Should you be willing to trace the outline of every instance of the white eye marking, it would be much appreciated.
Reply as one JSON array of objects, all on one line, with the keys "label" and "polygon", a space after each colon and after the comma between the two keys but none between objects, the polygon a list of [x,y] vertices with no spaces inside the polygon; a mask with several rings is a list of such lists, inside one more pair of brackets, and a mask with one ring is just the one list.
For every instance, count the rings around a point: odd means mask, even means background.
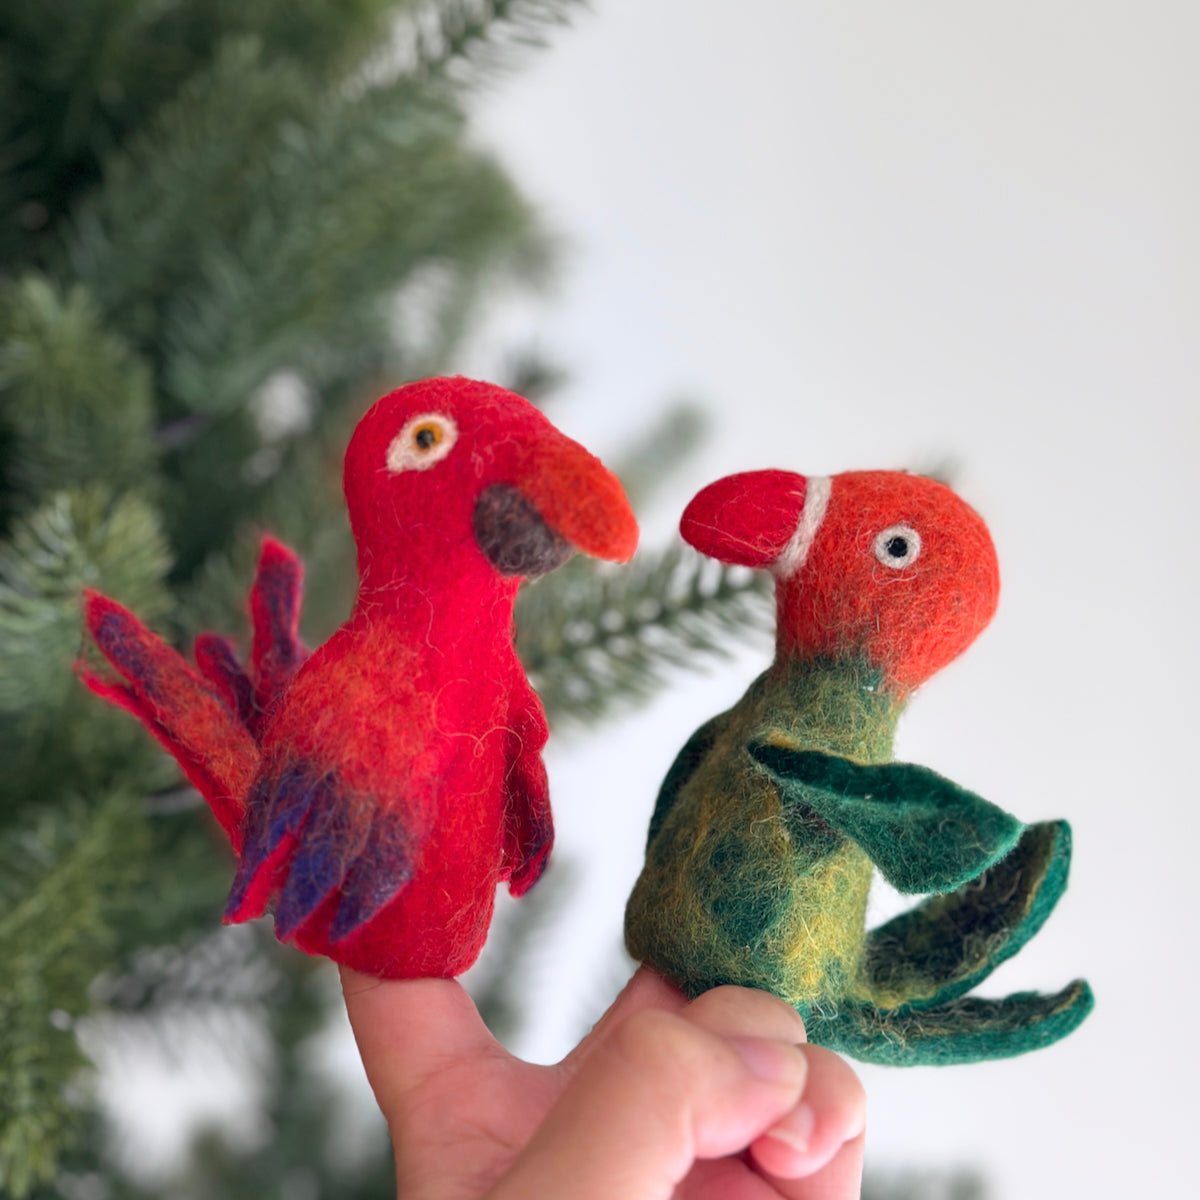
[{"label": "white eye marking", "polygon": [[920,555],[921,545],[921,538],[918,532],[907,524],[896,524],[882,531],[874,538],[872,548],[875,556],[879,562],[890,568],[901,569],[911,564]]},{"label": "white eye marking", "polygon": [[449,416],[430,412],[410,419],[389,445],[386,457],[386,468],[394,474],[409,470],[425,470],[445,458],[456,442],[458,433],[456,424]]}]

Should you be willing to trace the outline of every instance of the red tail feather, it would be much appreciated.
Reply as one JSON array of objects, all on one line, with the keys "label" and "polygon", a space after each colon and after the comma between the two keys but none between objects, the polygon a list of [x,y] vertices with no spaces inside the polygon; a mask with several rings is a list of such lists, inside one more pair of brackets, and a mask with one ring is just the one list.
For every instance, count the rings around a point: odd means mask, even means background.
[{"label": "red tail feather", "polygon": [[84,595],[84,617],[95,643],[125,683],[81,669],[80,678],[94,693],[134,714],[175,758],[193,784],[201,791],[234,847],[240,853],[245,802],[259,764],[259,752],[249,732],[224,703],[220,692],[180,655],[140,623],[129,611],[102,594],[89,590]]},{"label": "red tail feather", "polygon": [[272,709],[307,655],[298,635],[302,595],[303,563],[290,549],[270,536],[263,538],[259,561],[250,597],[253,632],[251,659],[258,719],[255,730],[256,735],[262,731],[257,727]]}]

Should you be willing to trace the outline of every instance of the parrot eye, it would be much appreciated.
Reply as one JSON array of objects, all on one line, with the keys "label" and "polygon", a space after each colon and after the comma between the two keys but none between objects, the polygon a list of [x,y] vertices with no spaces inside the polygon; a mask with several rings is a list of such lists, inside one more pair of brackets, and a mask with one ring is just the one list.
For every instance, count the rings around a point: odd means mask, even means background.
[{"label": "parrot eye", "polygon": [[386,458],[387,469],[394,474],[409,470],[425,470],[445,458],[457,440],[457,427],[452,419],[442,414],[424,414],[409,420],[389,445]]},{"label": "parrot eye", "polygon": [[874,538],[872,549],[877,560],[886,566],[895,569],[901,569],[912,563],[919,555],[921,548],[921,537],[914,528],[904,524],[897,524],[882,531]]}]

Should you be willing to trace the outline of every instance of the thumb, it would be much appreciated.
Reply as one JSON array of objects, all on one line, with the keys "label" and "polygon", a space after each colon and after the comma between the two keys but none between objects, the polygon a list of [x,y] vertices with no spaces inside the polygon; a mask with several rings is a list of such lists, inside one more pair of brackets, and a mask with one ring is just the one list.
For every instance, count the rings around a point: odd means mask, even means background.
[{"label": "thumb", "polygon": [[385,1116],[391,1123],[404,1096],[436,1073],[455,1063],[505,1053],[488,1031],[468,994],[457,981],[444,979],[380,980],[341,966],[340,975],[348,1015],[370,1085]]},{"label": "thumb", "polygon": [[637,1200],[669,1196],[697,1160],[737,1154],[774,1125],[799,1102],[807,1074],[806,1060],[796,1045],[764,1038],[727,1038],[711,1033],[679,1014],[648,1007],[631,1015],[594,1046],[535,1135],[488,1200],[514,1200],[532,1195],[572,1196],[572,1200],[609,1200],[615,1195]]}]

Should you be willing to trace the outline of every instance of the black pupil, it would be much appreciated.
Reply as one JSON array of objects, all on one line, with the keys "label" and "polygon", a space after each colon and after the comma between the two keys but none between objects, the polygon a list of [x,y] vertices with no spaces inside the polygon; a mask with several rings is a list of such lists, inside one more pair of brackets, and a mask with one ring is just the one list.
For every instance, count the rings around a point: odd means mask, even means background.
[{"label": "black pupil", "polygon": [[894,536],[888,542],[886,548],[888,555],[894,558],[903,558],[908,554],[909,548],[908,542],[904,537],[898,536]]},{"label": "black pupil", "polygon": [[435,432],[429,428],[422,428],[417,433],[415,439],[417,444],[421,449],[426,450],[432,447],[436,443],[437,439]]}]

